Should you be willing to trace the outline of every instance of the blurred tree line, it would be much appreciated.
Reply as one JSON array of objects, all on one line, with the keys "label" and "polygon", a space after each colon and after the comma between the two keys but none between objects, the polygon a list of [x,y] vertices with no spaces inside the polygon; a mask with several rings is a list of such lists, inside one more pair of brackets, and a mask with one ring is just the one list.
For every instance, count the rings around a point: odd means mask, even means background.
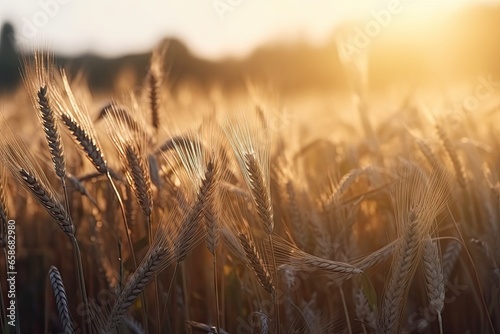
[{"label": "blurred tree line", "polygon": [[[334,31],[329,42],[321,46],[313,46],[305,42],[267,44],[260,47],[243,59],[226,58],[216,61],[206,60],[191,53],[181,40],[170,39],[166,62],[170,85],[173,90],[183,82],[195,83],[204,88],[215,84],[226,90],[243,88],[247,81],[268,83],[283,91],[295,91],[307,89],[344,89],[349,86],[339,52],[339,47],[353,46],[354,58],[364,53],[368,66],[371,89],[382,89],[400,81],[418,84],[423,84],[440,80],[454,80],[483,73],[500,76],[500,5],[477,5],[445,17],[441,25],[422,25],[419,39],[406,38],[395,29],[383,31],[377,36],[369,37],[367,45],[355,45],[361,37],[355,34],[364,28],[362,23],[355,25],[358,29],[351,29],[347,37]],[[92,55],[84,55],[70,59],[56,56],[56,62],[65,66],[71,72],[83,71],[93,89],[100,90],[112,89],[114,82],[124,69],[131,71],[136,78],[144,77],[147,70],[150,54],[140,54],[108,59]],[[15,33],[12,25],[6,24],[2,27],[0,49],[0,92],[11,90],[19,84],[19,56],[14,40]]]}]

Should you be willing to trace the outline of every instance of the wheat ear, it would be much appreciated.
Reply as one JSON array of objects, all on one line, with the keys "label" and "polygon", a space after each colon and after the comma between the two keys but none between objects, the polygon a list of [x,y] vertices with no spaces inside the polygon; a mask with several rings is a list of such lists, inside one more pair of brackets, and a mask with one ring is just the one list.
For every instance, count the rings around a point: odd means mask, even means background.
[{"label": "wheat ear", "polygon": [[[218,205],[216,195],[208,197],[207,199],[204,212],[204,218],[206,225],[206,244],[208,249],[212,255],[213,261],[213,272],[214,290],[216,310],[216,324],[217,332],[219,332],[221,327],[220,320],[220,313],[219,298],[218,283],[217,250],[217,246],[219,242],[220,234],[219,218]],[[214,169],[215,178],[217,179],[218,172],[217,163]],[[214,192],[218,191],[214,188]]]},{"label": "wheat ear", "polygon": [[56,267],[52,266],[49,270],[49,278],[53,292],[58,312],[61,325],[65,333],[74,333],[74,329],[71,320],[71,318],[68,307],[68,302],[64,285],[59,271]]},{"label": "wheat ear", "polygon": [[306,228],[306,224],[302,221],[302,217],[297,200],[297,196],[296,194],[294,185],[291,179],[286,182],[286,192],[288,203],[290,210],[290,219],[291,225],[293,229],[293,234],[298,244],[299,248],[303,249],[307,246],[308,242],[308,233]]},{"label": "wheat ear", "polygon": [[56,174],[59,178],[63,189],[65,200],[65,208],[69,212],[69,197],[66,184],[66,166],[61,138],[57,123],[57,118],[54,111],[50,93],[53,81],[53,77],[52,73],[53,67],[53,60],[51,55],[40,52],[35,52],[34,56],[35,64],[31,64],[25,60],[24,73],[24,81],[34,106],[40,112],[37,112],[38,118],[40,120]]},{"label": "wheat ear", "polygon": [[[106,175],[119,203],[125,231],[130,252],[135,268],[138,267],[126,216],[126,211],[120,194],[111,176],[111,171],[108,167],[106,161],[98,143],[94,128],[91,122],[84,104],[78,102],[73,93],[70,86],[69,81],[64,71],[62,71],[62,78],[64,86],[64,91],[68,98],[63,97],[64,93],[59,90],[55,90],[54,94],[58,111],[63,122],[71,134],[76,144],[85,154],[99,173]],[[67,101],[69,99],[69,106]]]},{"label": "wheat ear", "polygon": [[438,124],[437,123],[436,127],[438,135],[442,142],[445,150],[447,154],[451,160],[454,168],[457,180],[462,188],[466,188],[467,184],[467,180],[466,176],[465,171],[461,163],[455,148],[451,140],[443,127]]},{"label": "wheat ear", "polygon": [[400,329],[400,321],[407,293],[416,268],[417,262],[421,253],[421,242],[420,231],[421,225],[415,217],[409,221],[408,226],[395,252],[390,278],[388,283],[388,287],[384,295],[382,310],[382,320],[381,327],[384,333],[397,333]]},{"label": "wheat ear", "polygon": [[20,169],[18,173],[26,186],[39,202],[56,221],[63,232],[72,238],[74,234],[74,227],[72,222],[63,206],[55,198],[37,179],[35,175],[24,169]]},{"label": "wheat ear", "polygon": [[257,277],[262,287],[269,293],[274,296],[275,288],[271,275],[266,267],[262,258],[255,245],[248,235],[244,233],[239,233],[238,237],[243,248],[245,252],[246,258],[251,269]]},{"label": "wheat ear", "polygon": [[439,253],[437,242],[431,239],[430,235],[427,235],[423,251],[423,263],[426,282],[426,289],[430,307],[436,312],[438,318],[440,333],[443,333],[441,313],[444,306],[445,292],[444,284],[445,284],[443,273],[443,269]]},{"label": "wheat ear", "polygon": [[51,73],[53,65],[52,55],[41,52],[34,52],[34,64],[27,61],[24,62],[23,75],[23,80],[28,91],[30,97],[34,106],[39,112],[37,114],[42,126],[49,149],[56,174],[59,178],[64,179],[65,175],[65,162],[64,155],[60,133],[58,129],[56,118],[51,99],[49,96],[49,88],[53,80]]},{"label": "wheat ear", "polygon": [[424,237],[431,232],[437,214],[444,209],[447,199],[449,180],[445,174],[434,171],[428,176],[423,173],[421,169],[410,163],[403,162],[401,170],[401,178],[398,182],[393,198],[399,235],[398,244],[395,250],[391,267],[391,273],[383,296],[382,309],[379,328],[385,333],[395,333],[401,331],[401,320],[403,309],[411,283],[423,250]]},{"label": "wheat ear", "polygon": [[65,162],[61,140],[59,132],[57,128],[55,115],[50,105],[49,98],[47,95],[47,84],[39,89],[37,94],[40,114],[45,135],[49,148],[56,173],[60,178],[65,178]]},{"label": "wheat ear", "polygon": [[445,282],[449,282],[450,278],[451,278],[451,274],[456,264],[461,252],[462,248],[462,244],[456,240],[452,240],[448,245],[442,257],[443,275]]},{"label": "wheat ear", "polygon": [[147,157],[148,149],[148,135],[144,129],[146,127],[141,125],[140,120],[134,121],[136,125],[137,129],[131,130],[129,125],[131,118],[125,111],[125,114],[119,109],[113,105],[108,112],[109,116],[105,118],[109,130],[108,132],[117,151],[126,175],[127,180],[140,206],[142,212],[148,221],[148,226],[149,242],[152,242],[151,217],[153,204],[151,182]]},{"label": "wheat ear", "polygon": [[[264,227],[265,232],[268,234],[268,239],[270,247],[275,284],[278,284],[278,275],[275,257],[274,246],[272,237],[272,233],[274,229],[274,216],[270,193],[269,187],[266,184],[266,180],[254,153],[245,153],[243,157],[250,187],[260,220]],[[280,325],[279,306],[276,295],[273,296],[275,302],[276,322],[276,327],[278,334]]]},{"label": "wheat ear", "polygon": [[200,221],[203,219],[203,213],[208,199],[212,198],[215,187],[215,181],[214,174],[215,176],[214,162],[209,161],[206,168],[205,174],[200,186],[195,203],[182,223],[177,239],[174,244],[175,250],[175,254],[177,262],[182,262],[192,248],[196,241],[196,230],[198,229]]},{"label": "wheat ear", "polygon": [[159,246],[152,249],[130,277],[122,291],[120,293],[117,300],[114,305],[103,329],[104,333],[109,333],[118,326],[126,312],[138,296],[155,276],[155,275],[168,260],[171,253],[166,247],[159,247]]},{"label": "wheat ear", "polygon": [[92,137],[71,115],[65,113],[61,113],[61,118],[63,122],[71,133],[73,137],[76,142],[82,149],[85,153],[88,158],[92,163],[98,172],[105,175],[108,171],[107,165],[103,155],[101,152],[100,148],[96,145],[95,141]]},{"label": "wheat ear", "polygon": [[370,304],[362,289],[358,288],[354,295],[355,301],[355,312],[357,317],[362,323],[363,328],[365,333],[366,333],[365,323],[369,326],[374,329],[376,329],[376,318],[375,313]]},{"label": "wheat ear", "polygon": [[151,113],[151,123],[157,134],[160,126],[160,109],[159,105],[160,101],[160,87],[162,83],[163,75],[163,62],[165,54],[167,49],[167,45],[164,45],[153,51],[150,62],[150,65],[147,76],[147,82],[148,100]]}]

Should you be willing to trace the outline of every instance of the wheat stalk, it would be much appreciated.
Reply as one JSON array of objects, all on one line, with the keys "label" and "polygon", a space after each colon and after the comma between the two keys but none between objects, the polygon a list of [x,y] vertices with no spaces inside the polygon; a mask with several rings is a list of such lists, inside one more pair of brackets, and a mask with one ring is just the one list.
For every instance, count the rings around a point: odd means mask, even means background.
[{"label": "wheat stalk", "polygon": [[401,329],[401,319],[408,292],[419,260],[423,251],[423,243],[425,236],[431,231],[435,216],[445,207],[448,181],[444,174],[434,173],[428,178],[419,170],[412,165],[407,163],[402,165],[401,178],[397,187],[394,199],[394,203],[396,211],[396,217],[399,221],[399,230],[401,234],[393,258],[390,277],[384,294],[379,328],[385,333],[398,333]]}]

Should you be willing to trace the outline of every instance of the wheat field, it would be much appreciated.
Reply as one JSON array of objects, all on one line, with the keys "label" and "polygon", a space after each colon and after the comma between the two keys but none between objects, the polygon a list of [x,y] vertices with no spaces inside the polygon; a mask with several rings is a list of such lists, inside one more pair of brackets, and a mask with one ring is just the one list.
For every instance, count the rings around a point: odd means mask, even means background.
[{"label": "wheat field", "polygon": [[[426,110],[417,99],[407,98],[390,111],[372,115],[373,102],[364,91],[362,73],[351,68],[353,107],[350,117],[329,107],[293,102],[289,111],[282,100],[253,84],[236,100],[221,94],[212,100],[194,95],[189,103],[169,93],[163,47],[152,53],[149,69],[139,88],[112,96],[93,96],[83,76],[71,77],[54,64],[50,52],[37,51],[23,61],[22,72],[24,86],[0,102],[0,199],[1,239],[5,258],[0,259],[1,305],[0,324],[4,333],[458,333],[494,333],[500,330],[500,182],[499,115],[497,107],[445,112]],[[7,291],[7,231],[10,218],[16,222],[17,330],[8,326]]]}]

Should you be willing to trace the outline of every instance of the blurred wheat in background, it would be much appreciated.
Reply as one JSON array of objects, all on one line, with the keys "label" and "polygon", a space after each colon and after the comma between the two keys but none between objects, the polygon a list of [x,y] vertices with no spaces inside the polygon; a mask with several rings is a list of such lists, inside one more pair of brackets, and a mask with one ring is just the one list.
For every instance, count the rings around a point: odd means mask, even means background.
[{"label": "blurred wheat in background", "polygon": [[[286,46],[259,50],[245,61],[205,61],[190,54],[176,39],[160,43],[150,54],[115,63],[90,57],[66,59],[40,47],[21,56],[12,40],[13,27],[5,25],[0,51],[0,245],[5,256],[0,259],[0,324],[3,333],[474,333],[500,332],[500,155],[497,69],[499,57],[489,64],[499,46],[489,39],[480,52],[456,55],[457,64],[446,66],[432,48],[439,44],[439,36],[415,54],[417,62],[405,56],[404,46],[395,31],[408,29],[396,22],[397,7],[387,8],[397,28],[375,36],[369,24],[339,27],[333,44],[322,49],[300,44],[293,52]],[[10,219],[16,224],[16,329],[8,325],[7,234]],[[370,20],[389,25],[390,17],[378,10]],[[473,26],[478,31],[495,21],[476,13],[471,17],[484,19],[484,27]],[[450,55],[463,45],[455,41],[442,53]],[[115,70],[107,65],[121,63]]]}]

